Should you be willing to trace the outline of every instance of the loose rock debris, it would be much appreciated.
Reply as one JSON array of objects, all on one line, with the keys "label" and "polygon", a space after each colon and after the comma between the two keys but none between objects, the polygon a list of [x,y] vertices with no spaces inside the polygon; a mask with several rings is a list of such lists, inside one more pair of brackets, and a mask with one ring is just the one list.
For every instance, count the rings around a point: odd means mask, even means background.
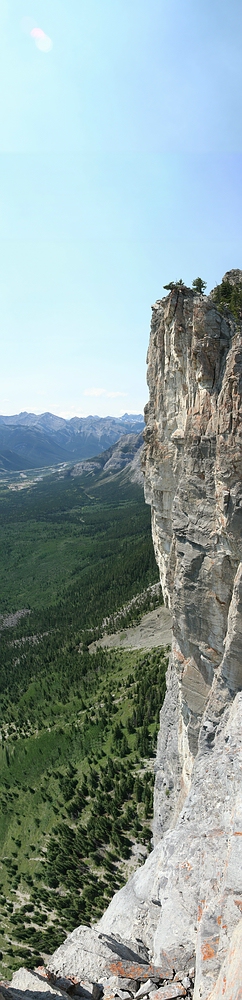
[{"label": "loose rock debris", "polygon": [[111,962],[107,970],[107,976],[102,978],[102,982],[90,982],[85,979],[76,982],[76,977],[59,977],[42,967],[34,971],[22,968],[15,972],[11,983],[5,980],[0,983],[0,1000],[23,1000],[23,993],[26,1000],[43,1000],[43,992],[47,1000],[53,1000],[61,997],[66,1000],[70,997],[77,1000],[129,1000],[141,1000],[142,997],[153,1000],[173,1000],[173,998],[185,997],[192,998],[194,982],[189,976],[187,970],[180,973],[183,981],[177,982],[177,974],[167,962],[165,967],[120,961]]}]

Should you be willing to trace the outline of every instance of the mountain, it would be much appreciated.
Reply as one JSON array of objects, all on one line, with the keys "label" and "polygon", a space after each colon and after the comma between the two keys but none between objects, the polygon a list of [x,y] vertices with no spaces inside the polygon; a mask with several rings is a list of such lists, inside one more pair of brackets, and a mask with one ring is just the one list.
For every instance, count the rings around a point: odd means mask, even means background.
[{"label": "mountain", "polygon": [[9,416],[0,415],[0,470],[7,471],[32,469],[64,462],[70,462],[92,457],[107,449],[112,445],[124,434],[140,433],[144,426],[143,415],[124,414],[121,418],[90,416],[83,418],[76,417],[66,420],[50,413],[45,413],[40,415],[24,412],[17,415]]},{"label": "mountain", "polygon": [[121,436],[115,444],[92,460],[88,459],[76,464],[71,471],[71,476],[78,476],[84,472],[102,472],[104,476],[122,472],[126,467],[131,480],[143,486],[144,478],[141,466],[141,457],[144,444],[143,437],[143,431],[139,434],[125,434]]}]

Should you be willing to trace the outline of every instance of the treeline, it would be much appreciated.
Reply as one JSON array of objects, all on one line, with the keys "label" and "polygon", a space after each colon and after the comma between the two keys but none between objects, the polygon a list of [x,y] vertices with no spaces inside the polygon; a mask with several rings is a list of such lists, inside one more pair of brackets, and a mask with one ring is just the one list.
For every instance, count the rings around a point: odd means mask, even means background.
[{"label": "treeline", "polygon": [[225,280],[215,287],[212,294],[214,302],[215,302],[219,311],[223,312],[226,307],[229,309],[238,322],[242,317],[242,282],[239,282],[234,285],[227,280]]}]

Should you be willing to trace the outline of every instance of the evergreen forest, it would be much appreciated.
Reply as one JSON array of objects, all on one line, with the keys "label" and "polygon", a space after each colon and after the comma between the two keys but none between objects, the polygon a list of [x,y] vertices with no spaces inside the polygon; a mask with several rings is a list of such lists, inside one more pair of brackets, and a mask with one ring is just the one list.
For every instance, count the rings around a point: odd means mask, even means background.
[{"label": "evergreen forest", "polygon": [[5,979],[21,964],[36,968],[57,947],[77,924],[97,921],[115,891],[150,850],[153,792],[153,768],[160,709],[164,696],[168,649],[158,648],[148,651],[97,648],[91,655],[88,646],[102,635],[105,628],[115,630],[115,614],[125,629],[141,614],[162,601],[152,586],[159,581],[150,532],[150,512],[144,501],[142,488],[129,480],[127,471],[107,477],[87,471],[77,476],[65,467],[35,475],[2,480],[0,487],[1,602],[0,613],[1,670],[0,675],[0,779],[1,799],[0,822],[0,972]]}]

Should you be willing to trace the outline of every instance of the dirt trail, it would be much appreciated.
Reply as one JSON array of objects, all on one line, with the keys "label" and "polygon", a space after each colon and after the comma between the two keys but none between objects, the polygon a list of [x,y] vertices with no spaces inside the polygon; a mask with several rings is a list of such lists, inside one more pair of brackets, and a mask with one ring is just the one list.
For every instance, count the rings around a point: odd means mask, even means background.
[{"label": "dirt trail", "polygon": [[97,647],[137,649],[150,649],[153,647],[171,645],[172,635],[172,618],[169,610],[162,605],[156,609],[144,615],[139,624],[130,627],[110,635],[106,635],[101,639],[94,642],[89,646],[89,651],[94,652]]}]

